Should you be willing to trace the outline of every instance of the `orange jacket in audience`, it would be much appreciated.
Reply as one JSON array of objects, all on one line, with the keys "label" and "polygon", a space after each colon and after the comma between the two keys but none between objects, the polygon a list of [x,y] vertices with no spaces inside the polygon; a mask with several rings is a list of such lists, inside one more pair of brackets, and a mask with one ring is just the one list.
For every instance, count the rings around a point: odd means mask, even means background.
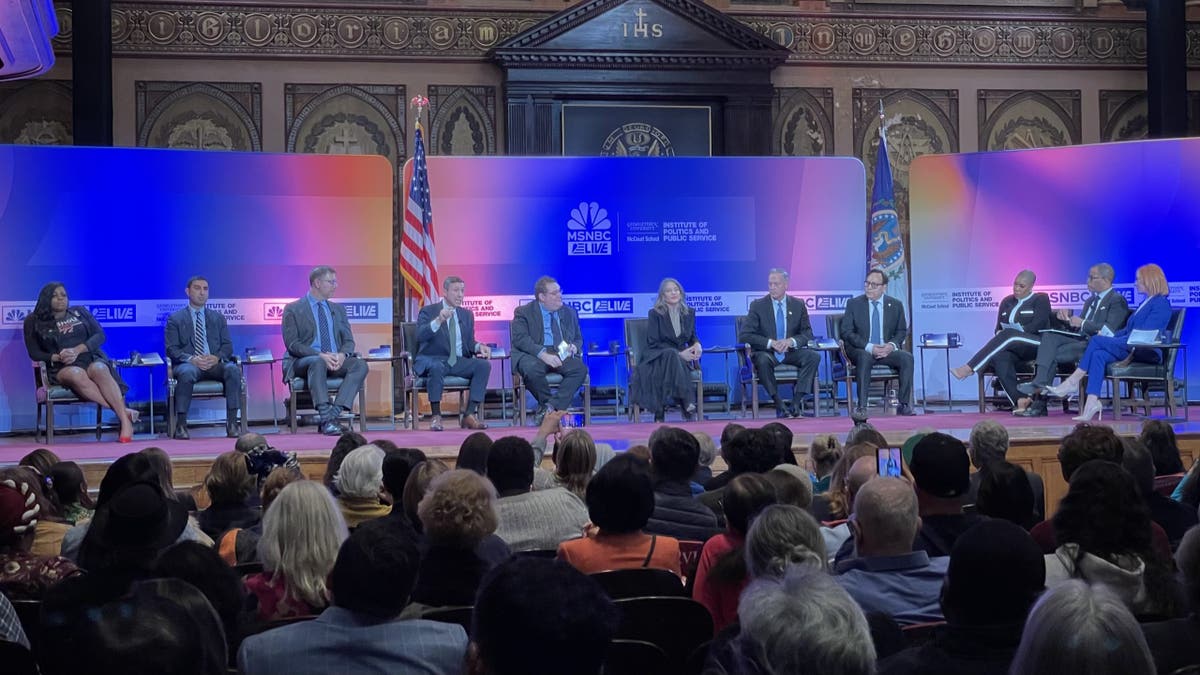
[{"label": "orange jacket in audience", "polygon": [[666,569],[676,574],[681,574],[678,540],[672,537],[647,534],[640,532],[617,534],[598,533],[594,536],[562,542],[558,548],[558,558],[564,560],[583,573],[590,574],[608,570],[645,567]]}]

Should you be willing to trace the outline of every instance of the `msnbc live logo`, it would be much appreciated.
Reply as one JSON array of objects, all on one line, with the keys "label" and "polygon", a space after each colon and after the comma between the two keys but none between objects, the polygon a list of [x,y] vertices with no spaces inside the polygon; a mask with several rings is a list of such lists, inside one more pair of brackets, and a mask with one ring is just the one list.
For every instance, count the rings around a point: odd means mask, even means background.
[{"label": "msnbc live logo", "polygon": [[0,305],[0,322],[4,325],[19,325],[23,324],[24,320],[33,309],[34,305],[30,304],[24,304],[20,305]]},{"label": "msnbc live logo", "polygon": [[263,308],[263,317],[264,321],[276,322],[281,321],[283,315],[285,304],[283,303],[264,303]]},{"label": "msnbc live logo", "polygon": [[98,322],[105,323],[133,323],[137,321],[136,305],[132,304],[92,304],[87,307]]}]

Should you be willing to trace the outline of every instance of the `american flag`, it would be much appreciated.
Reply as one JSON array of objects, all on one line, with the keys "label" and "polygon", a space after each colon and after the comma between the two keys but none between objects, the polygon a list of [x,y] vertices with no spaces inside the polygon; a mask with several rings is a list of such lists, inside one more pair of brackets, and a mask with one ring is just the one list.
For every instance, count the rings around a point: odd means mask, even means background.
[{"label": "american flag", "polygon": [[400,250],[400,265],[401,273],[418,306],[435,302],[439,299],[438,291],[439,287],[435,242],[426,159],[420,125],[415,131],[414,152],[412,163],[412,177],[407,191]]}]

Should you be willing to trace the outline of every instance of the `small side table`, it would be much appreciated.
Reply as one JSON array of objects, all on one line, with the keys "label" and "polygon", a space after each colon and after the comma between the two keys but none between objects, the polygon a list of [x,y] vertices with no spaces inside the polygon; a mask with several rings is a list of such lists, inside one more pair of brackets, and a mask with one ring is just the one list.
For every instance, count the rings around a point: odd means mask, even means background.
[{"label": "small side table", "polygon": [[[501,385],[500,389],[501,403],[501,417],[502,421],[507,421],[507,393],[509,390],[508,380],[509,381],[510,368],[507,364],[511,359],[511,354],[506,350],[499,348],[493,348],[489,361],[499,363],[501,372]],[[515,396],[514,392],[514,405],[516,405]],[[479,414],[483,415],[482,409]]]},{"label": "small side table", "polygon": [[[248,388],[248,380],[245,372],[246,368],[252,366],[267,365],[269,369],[269,378],[271,390],[271,394],[273,421],[273,429],[272,433],[280,433],[278,410],[277,412],[277,399],[273,366],[278,360],[273,357],[269,352],[264,353],[248,353],[240,362],[243,372],[243,380],[247,382],[247,390]],[[244,416],[248,415],[248,411],[242,411]],[[249,399],[248,391],[247,393],[247,399]]]},{"label": "small side table", "polygon": [[165,367],[165,362],[158,353],[146,353],[138,356],[134,359],[117,360],[113,362],[116,366],[122,369],[145,369],[148,375],[149,393],[149,435],[137,435],[134,439],[143,440],[152,440],[157,438],[154,428],[154,368],[161,366]]},{"label": "small side table", "polygon": [[592,352],[586,352],[585,357],[590,372],[592,358],[608,358],[612,360],[614,375],[614,416],[619,419],[623,413],[623,409],[621,399],[621,388],[619,378],[619,363],[621,358],[625,356],[626,350],[622,349]]},{"label": "small side table", "polygon": [[955,413],[962,411],[953,407],[952,387],[949,356],[952,350],[958,349],[961,345],[955,344],[938,345],[934,344],[916,344],[920,352],[921,382],[922,388],[922,411],[928,414],[938,411],[929,410],[926,388],[926,374],[924,357],[926,350],[944,351],[946,358],[947,408],[940,412]]},{"label": "small side table", "polygon": [[[391,366],[388,369],[390,375],[389,399],[390,423],[390,429],[395,432],[396,428],[395,413],[396,413],[395,398],[396,370],[396,362],[407,357],[404,352],[398,354],[390,353],[383,355],[369,355],[361,358],[368,363],[368,368],[371,363],[387,363]],[[364,408],[362,412],[364,422],[366,419],[366,401],[359,401]]]},{"label": "small side table", "polygon": [[820,367],[814,380],[813,404],[814,408],[814,417],[821,417],[821,397],[822,389],[826,386],[830,386],[833,412],[832,417],[839,417],[837,394],[837,382],[832,380],[832,354],[842,348],[836,345],[822,347],[815,343],[809,343],[808,349],[819,352],[826,368],[826,372],[830,373],[831,379],[827,382],[820,380]]}]

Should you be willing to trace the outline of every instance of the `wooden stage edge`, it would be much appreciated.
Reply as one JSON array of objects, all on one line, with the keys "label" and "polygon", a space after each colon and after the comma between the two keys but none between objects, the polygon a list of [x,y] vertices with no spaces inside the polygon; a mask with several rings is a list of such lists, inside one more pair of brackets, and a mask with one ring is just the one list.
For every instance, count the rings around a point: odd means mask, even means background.
[{"label": "wooden stage edge", "polygon": [[[160,428],[158,437],[137,436],[132,444],[116,444],[115,434],[109,431],[99,443],[87,432],[56,436],[54,446],[34,442],[31,436],[0,437],[0,466],[15,463],[33,448],[49,447],[64,460],[77,461],[84,469],[90,487],[95,490],[110,463],[119,456],[150,446],[161,447],[173,457],[174,481],[180,489],[201,484],[215,456],[233,448],[233,441],[222,436],[223,427],[193,427],[191,441],[169,440]],[[1043,476],[1049,514],[1067,490],[1056,455],[1060,439],[1076,425],[1068,415],[1056,412],[1044,418],[1016,418],[1002,413],[943,412],[908,417],[883,416],[870,419],[889,441],[898,445],[917,431],[940,430],[965,440],[974,424],[983,419],[993,419],[1005,425],[1011,436],[1008,460]],[[251,427],[251,431],[264,431],[269,442],[280,450],[298,452],[304,474],[320,480],[335,438],[320,436],[309,426],[293,436],[284,429],[276,434],[271,427]],[[427,421],[421,430],[369,430],[365,435],[368,440],[387,439],[402,447],[414,447],[453,466],[459,445],[470,432],[455,428],[439,433],[427,430]],[[782,420],[794,433],[793,447],[802,466],[812,440],[819,435],[832,434],[843,440],[853,423],[844,416]],[[589,430],[597,441],[609,443],[617,452],[647,441],[657,424],[595,419]],[[769,409],[759,419],[714,415],[702,422],[684,423],[668,418],[668,422],[692,431],[703,431],[717,440],[726,424],[733,422],[752,428],[774,422]],[[1196,421],[1174,423],[1185,465],[1189,466],[1200,452],[1200,415],[1192,414]],[[488,420],[491,427],[485,432],[494,438],[512,434],[532,439],[535,429],[506,426],[509,422]],[[1120,421],[1102,420],[1121,435],[1137,435],[1141,426],[1141,419],[1127,415]],[[718,472],[724,468],[719,457],[713,467]]]}]

